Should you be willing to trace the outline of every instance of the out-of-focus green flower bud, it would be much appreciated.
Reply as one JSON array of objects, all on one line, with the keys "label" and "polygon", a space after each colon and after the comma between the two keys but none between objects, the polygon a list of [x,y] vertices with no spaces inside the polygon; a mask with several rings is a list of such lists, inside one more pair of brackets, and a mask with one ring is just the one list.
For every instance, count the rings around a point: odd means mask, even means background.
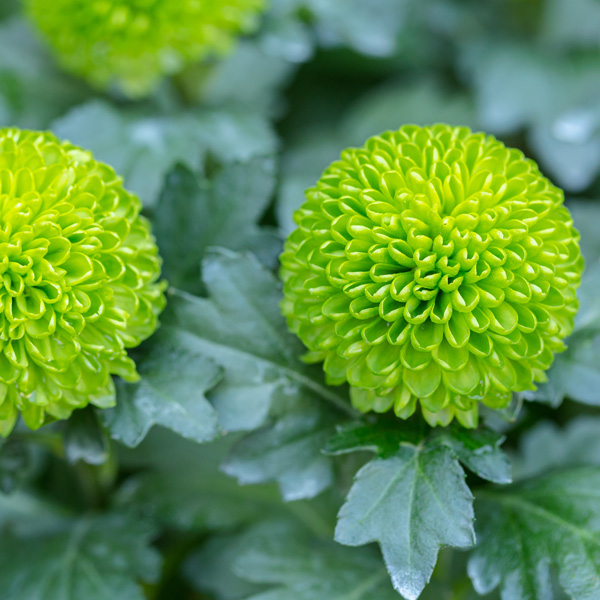
[{"label": "out-of-focus green flower bud", "polygon": [[53,48],[58,59],[67,69],[84,78],[97,87],[104,88],[113,83],[117,84],[130,96],[142,96],[148,93],[163,76],[179,72],[188,63],[211,56],[224,54],[229,50],[236,35],[250,31],[257,22],[257,17],[264,5],[264,0],[26,0],[28,14]]},{"label": "out-of-focus green flower bud", "polygon": [[139,214],[141,206],[138,198],[124,189],[121,180],[109,166],[95,161],[90,153],[61,141],[49,133],[5,129],[0,131],[0,303],[0,434],[8,435],[20,412],[29,428],[37,428],[47,420],[67,418],[74,409],[90,404],[105,408],[114,404],[115,394],[111,374],[133,381],[138,377],[134,363],[127,355],[126,348],[136,346],[156,329],[158,315],[164,306],[163,284],[157,282],[160,272],[160,259],[147,220]]},{"label": "out-of-focus green flower bud", "polygon": [[583,262],[571,216],[563,204],[563,193],[542,176],[535,163],[492,137],[461,127],[438,125],[427,127],[408,126],[370,138],[362,149],[348,149],[325,172],[294,217],[299,227],[288,237],[281,259],[285,294],[283,310],[290,327],[309,349],[307,361],[322,361],[330,384],[351,383],[353,405],[364,411],[393,411],[403,419],[414,413],[418,402],[429,424],[448,424],[455,416],[466,428],[477,425],[479,402],[496,409],[507,406],[512,393],[534,389],[534,382],[542,382],[555,354],[564,349],[563,339],[572,331]]}]

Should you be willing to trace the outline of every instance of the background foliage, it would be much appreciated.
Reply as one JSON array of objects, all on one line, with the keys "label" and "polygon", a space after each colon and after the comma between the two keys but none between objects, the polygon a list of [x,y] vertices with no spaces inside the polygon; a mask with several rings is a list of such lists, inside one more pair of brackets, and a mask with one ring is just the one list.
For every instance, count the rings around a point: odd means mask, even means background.
[{"label": "background foliage", "polygon": [[[140,195],[157,237],[171,289],[161,331],[134,354],[143,378],[136,384],[119,383],[119,406],[108,411],[80,410],[70,420],[32,433],[21,427],[0,447],[0,584],[3,600],[119,599],[292,600],[417,598],[433,599],[470,600],[480,595],[508,600],[600,599],[600,282],[600,202],[600,1],[588,0],[273,0],[257,34],[240,42],[234,53],[223,61],[194,68],[164,83],[153,97],[137,102],[95,92],[57,67],[21,15],[17,0],[0,2],[0,124],[51,130],[90,150],[124,176],[128,187]],[[282,238],[293,228],[292,213],[325,167],[345,146],[362,143],[369,135],[410,122],[464,124],[493,133],[537,160],[548,177],[564,188],[581,235],[587,268],[580,294],[582,306],[568,351],[557,359],[547,384],[515,402],[502,418],[489,414],[479,431],[431,430],[415,418],[405,424],[385,417],[359,418],[347,404],[347,389],[326,387],[320,370],[301,362],[302,348],[279,316],[280,285],[275,273]]]}]

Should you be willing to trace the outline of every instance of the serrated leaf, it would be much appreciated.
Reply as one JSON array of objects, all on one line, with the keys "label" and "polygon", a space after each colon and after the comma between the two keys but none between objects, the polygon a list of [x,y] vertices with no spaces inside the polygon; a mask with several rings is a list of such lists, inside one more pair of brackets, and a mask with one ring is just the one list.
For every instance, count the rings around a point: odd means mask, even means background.
[{"label": "serrated leaf", "polygon": [[303,525],[287,520],[277,520],[256,525],[232,543],[233,557],[231,569],[235,577],[266,587],[267,591],[250,596],[247,600],[321,600],[328,598],[339,600],[394,600],[398,597],[389,582],[379,556],[369,548],[361,549],[345,548],[328,541],[324,541],[310,534]]},{"label": "serrated leaf", "polygon": [[118,382],[117,404],[114,408],[97,411],[113,438],[130,447],[138,445],[154,424],[169,428],[184,437],[200,443],[214,439],[220,432],[217,414],[204,394],[221,380],[222,372],[216,364],[189,344],[187,339],[176,331],[161,331],[150,341],[145,354],[138,362],[138,370],[142,379],[136,383]]},{"label": "serrated leaf", "polygon": [[449,447],[401,446],[395,457],[374,459],[359,471],[346,501],[339,514],[335,537],[336,541],[351,546],[358,546],[374,542],[379,543],[395,589],[409,600],[418,598],[431,576],[441,546],[468,547],[474,543],[472,495],[465,483],[463,471]]},{"label": "serrated leaf", "polygon": [[223,162],[246,160],[254,156],[268,154],[274,151],[276,142],[273,132],[265,119],[257,115],[213,110],[162,114],[142,112],[138,109],[119,109],[98,99],[71,110],[67,115],[53,123],[52,128],[57,135],[93,152],[96,158],[109,164],[124,178],[126,187],[137,194],[145,205],[151,207],[155,205],[165,176],[176,162],[180,162],[193,170],[201,169],[207,151]]},{"label": "serrated leaf", "polygon": [[240,487],[236,481],[218,472],[216,465],[214,470],[203,475],[197,472],[191,473],[187,470],[175,469],[171,472],[161,471],[142,474],[127,482],[118,495],[118,504],[124,506],[134,506],[140,514],[154,519],[160,523],[182,531],[231,529],[269,513],[277,507],[279,495],[276,487],[255,486],[249,487]]},{"label": "serrated leaf", "polygon": [[551,567],[557,567],[560,584],[573,600],[594,600],[600,596],[600,467],[580,467],[495,490],[480,492],[477,503],[478,545],[469,562],[469,573],[477,591],[483,595],[500,585],[503,598],[514,600],[552,600]]},{"label": "serrated leaf", "polygon": [[[518,44],[490,44],[480,41],[466,45],[464,49],[463,62],[467,72],[473,79],[480,123],[489,130],[496,133],[511,133],[533,122],[542,115],[546,116],[552,112],[552,83],[549,72],[553,67],[540,54]],[[535,104],[530,102],[534,96],[540,101]]]},{"label": "serrated leaf", "polygon": [[172,286],[194,293],[201,293],[200,265],[206,249],[211,246],[219,246],[237,250],[251,250],[268,266],[274,267],[282,245],[273,231],[260,228],[258,222],[269,205],[275,184],[275,164],[273,158],[256,158],[244,163],[238,163],[226,166],[211,180],[196,176],[183,165],[179,165],[167,176],[153,220],[155,233],[163,261],[163,273]]},{"label": "serrated leaf", "polygon": [[17,490],[9,494],[0,494],[0,521],[3,531],[9,531],[16,537],[31,537],[43,535],[49,532],[55,532],[59,526],[64,524],[65,515],[64,508],[57,505],[35,493],[22,490]]},{"label": "serrated leaf", "polygon": [[225,369],[224,381],[210,394],[223,428],[230,431],[255,429],[265,422],[273,401],[278,394],[293,395],[302,388],[325,401],[329,401],[351,412],[344,392],[325,385],[321,368],[304,364],[300,359],[303,350],[299,342],[288,330],[279,308],[281,294],[279,281],[253,257],[224,250],[216,250],[208,253],[203,265],[204,282],[209,292],[209,298],[201,298],[178,292],[172,292],[162,320],[166,327],[174,328],[183,333],[198,352],[210,357]]},{"label": "serrated leaf", "polygon": [[223,465],[223,471],[238,480],[240,484],[252,484],[274,481],[278,482],[284,500],[289,501],[314,497],[333,483],[333,472],[330,458],[321,454],[321,449],[330,436],[338,416],[323,405],[323,401],[300,396],[280,407],[279,414],[272,423],[250,434],[237,443]]},{"label": "serrated leaf", "polygon": [[[531,129],[528,140],[542,168],[553,175],[559,185],[568,190],[575,192],[583,191],[592,184],[600,167],[600,137],[593,134],[600,120],[600,107],[594,108],[590,111],[582,110],[576,106],[570,110],[566,110],[554,118],[548,123],[537,124]],[[583,127],[586,131],[576,135],[576,140],[569,140],[570,132]],[[570,80],[566,79],[557,84],[561,87],[574,85]],[[585,93],[598,93],[598,89],[592,92],[586,89]],[[557,133],[565,130],[566,136]],[[597,70],[594,77],[598,78],[599,73]]]},{"label": "serrated leaf", "polygon": [[358,421],[346,423],[338,426],[335,434],[328,441],[324,448],[324,452],[334,455],[344,454],[361,450],[372,451],[385,458],[394,455],[403,444],[408,443],[416,445],[422,442],[430,447],[442,444],[449,448],[462,464],[482,478],[499,483],[510,483],[510,462],[500,447],[504,439],[502,435],[483,427],[471,430],[454,425],[444,428],[428,428],[421,419],[412,419],[406,423],[393,418],[387,418],[370,416]]},{"label": "serrated leaf", "polygon": [[[593,261],[590,261],[583,275],[581,283],[577,293],[580,305],[579,310],[575,318],[575,334],[581,331],[587,330],[592,334],[600,329],[600,262],[597,258]],[[568,346],[576,338],[568,338],[566,342]],[[591,219],[591,223],[597,223],[596,219]]]},{"label": "serrated leaf", "polygon": [[426,430],[421,420],[417,421],[413,420],[408,423],[402,422],[395,418],[385,419],[370,416],[357,421],[348,422],[337,426],[335,434],[330,437],[323,449],[325,453],[333,455],[341,455],[358,451],[369,451],[374,452],[384,457],[392,456],[397,452],[401,444],[408,443],[418,444],[426,435]]},{"label": "serrated leaf", "polygon": [[60,529],[28,537],[19,537],[5,533],[0,540],[0,554],[3,558],[0,564],[0,582],[3,600],[70,600],[87,598],[97,600],[142,600],[145,596],[136,580],[153,581],[159,574],[160,561],[158,554],[149,544],[154,532],[146,525],[117,517],[89,517],[73,522],[67,521]]},{"label": "serrated leaf", "polygon": [[500,447],[504,440],[503,436],[489,429],[481,428],[474,430],[468,430],[456,425],[451,425],[450,427],[435,430],[433,436],[433,442],[438,441],[452,449],[459,461],[475,474],[484,479],[497,483],[511,483],[511,467],[509,459]]}]

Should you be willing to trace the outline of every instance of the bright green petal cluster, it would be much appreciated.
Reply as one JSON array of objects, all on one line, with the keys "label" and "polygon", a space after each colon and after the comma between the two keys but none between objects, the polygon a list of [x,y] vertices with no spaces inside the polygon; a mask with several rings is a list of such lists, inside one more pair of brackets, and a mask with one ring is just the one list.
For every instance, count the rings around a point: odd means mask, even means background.
[{"label": "bright green petal cluster", "polygon": [[161,264],[148,222],[140,215],[140,201],[122,187],[122,181],[109,166],[95,161],[90,153],[60,141],[53,134],[10,129],[0,130],[0,366],[0,434],[9,434],[20,411],[28,427],[37,428],[49,419],[65,419],[76,408],[91,404],[101,407],[114,405],[115,395],[111,374],[117,374],[130,381],[137,378],[135,364],[127,355],[126,348],[136,346],[156,329],[158,316],[164,305],[163,284],[157,283]]},{"label": "bright green petal cluster", "polygon": [[418,402],[429,424],[448,424],[455,416],[466,428],[477,425],[479,402],[496,409],[508,405],[512,392],[534,389],[534,382],[542,382],[556,352],[564,350],[563,340],[572,330],[583,263],[572,219],[563,204],[563,193],[542,176],[535,163],[492,137],[461,127],[438,125],[427,127],[408,126],[370,138],[362,149],[348,149],[325,172],[294,217],[299,227],[288,237],[281,259],[285,296],[282,308],[290,327],[310,350],[307,361],[321,361],[331,384],[351,383],[353,405],[364,411],[393,411],[403,419],[414,413]]},{"label": "bright green petal cluster", "polygon": [[131,96],[142,96],[148,93],[164,75],[177,73],[188,63],[214,55],[222,55],[229,49],[236,35],[250,30],[257,22],[257,17],[264,5],[264,0],[26,0],[29,15],[54,49],[59,60],[67,69],[87,79],[95,86],[102,88],[115,83]]}]

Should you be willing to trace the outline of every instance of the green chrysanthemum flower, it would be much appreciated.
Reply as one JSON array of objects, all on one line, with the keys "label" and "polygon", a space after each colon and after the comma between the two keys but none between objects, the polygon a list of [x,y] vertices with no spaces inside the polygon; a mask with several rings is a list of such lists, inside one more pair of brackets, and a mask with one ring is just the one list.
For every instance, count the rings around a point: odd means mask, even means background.
[{"label": "green chrysanthemum flower", "polygon": [[131,96],[141,96],[149,92],[163,75],[178,73],[188,63],[214,55],[222,55],[229,49],[236,35],[251,30],[257,21],[257,16],[264,6],[263,0],[27,0],[28,10],[31,18],[47,39],[65,68],[87,79],[94,85],[103,88],[114,82]]},{"label": "green chrysanthemum flower", "polygon": [[157,282],[160,272],[160,258],[147,221],[141,216],[139,199],[122,188],[122,181],[109,166],[95,161],[90,153],[60,141],[53,134],[10,129],[0,130],[0,270],[2,281],[0,298],[0,434],[9,434],[20,411],[28,427],[36,428],[49,419],[65,419],[76,408],[91,404],[101,407],[113,406],[115,395],[111,374],[117,374],[130,381],[137,378],[135,364],[127,355],[126,348],[136,346],[156,329],[158,315],[164,306],[163,285]]},{"label": "green chrysanthemum flower", "polygon": [[430,127],[409,126],[371,138],[362,149],[348,149],[328,168],[295,216],[298,227],[289,237],[281,258],[285,297],[282,308],[290,326],[310,350],[307,361],[322,361],[330,384],[351,383],[353,405],[362,410],[386,411],[392,408],[403,419],[414,413],[418,401],[429,424],[447,424],[455,417],[467,428],[477,424],[478,402],[497,409],[508,405],[512,392],[535,389],[534,382],[542,382],[556,352],[564,350],[563,340],[572,330],[583,263],[571,217],[563,203],[563,193],[542,176],[535,163],[492,137],[463,128],[438,125]]}]

